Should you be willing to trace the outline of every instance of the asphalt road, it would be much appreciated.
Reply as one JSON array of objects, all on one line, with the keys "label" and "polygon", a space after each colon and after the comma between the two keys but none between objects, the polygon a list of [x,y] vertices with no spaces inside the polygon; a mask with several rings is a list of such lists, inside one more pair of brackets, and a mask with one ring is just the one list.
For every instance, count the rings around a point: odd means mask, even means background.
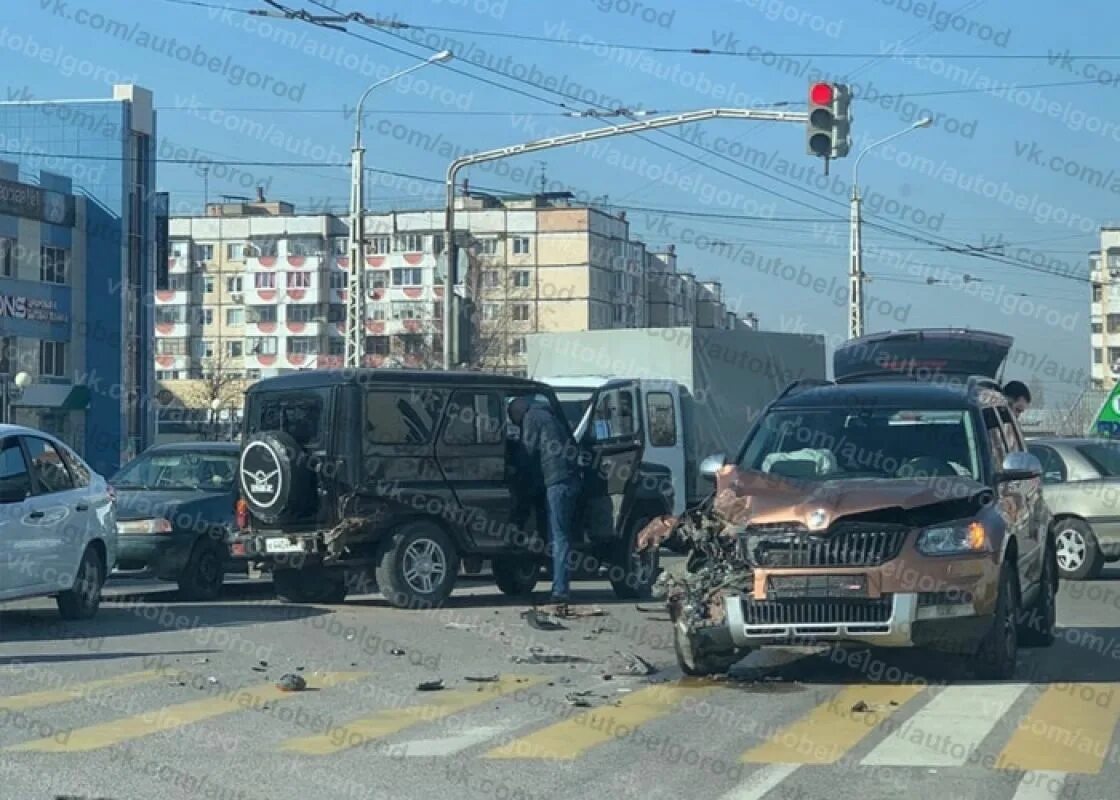
[{"label": "asphalt road", "polygon": [[[1063,584],[1059,597],[1060,640],[1049,650],[1024,650],[1016,682],[980,684],[954,679],[945,665],[891,654],[849,655],[848,663],[803,651],[767,651],[740,662],[730,681],[683,680],[675,666],[667,620],[659,607],[616,602],[606,585],[577,584],[576,602],[604,613],[570,621],[564,631],[535,631],[520,615],[526,606],[511,602],[484,581],[468,582],[441,612],[407,612],[388,608],[378,596],[357,597],[340,606],[283,606],[272,599],[270,582],[234,581],[221,603],[179,603],[171,587],[148,582],[112,583],[98,618],[88,623],[60,623],[50,602],[11,604],[0,613],[0,798],[266,798],[533,800],[540,798],[670,798],[948,800],[953,798],[1114,800],[1120,796],[1120,757],[1113,739],[1120,716],[1120,644],[1112,632],[1120,613],[1120,571],[1094,583]],[[307,691],[282,693],[274,685],[287,672],[306,678]],[[651,676],[630,673],[633,653],[657,669]],[[441,691],[418,691],[420,682],[443,680]]]}]

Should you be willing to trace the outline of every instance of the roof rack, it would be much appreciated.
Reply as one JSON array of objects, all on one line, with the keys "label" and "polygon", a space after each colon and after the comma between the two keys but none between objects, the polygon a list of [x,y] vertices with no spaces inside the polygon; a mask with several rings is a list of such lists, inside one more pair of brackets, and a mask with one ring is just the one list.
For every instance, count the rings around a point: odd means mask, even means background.
[{"label": "roof rack", "polygon": [[803,379],[799,379],[786,386],[778,396],[773,399],[772,404],[777,402],[785,397],[810,388],[836,385],[833,381],[822,379],[807,378]]}]

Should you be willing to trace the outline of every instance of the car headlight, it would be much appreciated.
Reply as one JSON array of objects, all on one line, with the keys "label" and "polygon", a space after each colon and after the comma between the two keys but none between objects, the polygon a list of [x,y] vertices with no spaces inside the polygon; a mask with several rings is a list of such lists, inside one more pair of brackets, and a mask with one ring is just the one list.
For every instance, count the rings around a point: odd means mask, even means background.
[{"label": "car headlight", "polygon": [[925,555],[952,555],[991,552],[991,543],[983,523],[973,520],[937,525],[926,528],[918,538],[917,545],[919,551]]},{"label": "car headlight", "polygon": [[118,533],[125,534],[159,534],[170,533],[172,530],[172,525],[169,520],[162,518],[149,519],[124,521],[118,521],[117,526]]}]

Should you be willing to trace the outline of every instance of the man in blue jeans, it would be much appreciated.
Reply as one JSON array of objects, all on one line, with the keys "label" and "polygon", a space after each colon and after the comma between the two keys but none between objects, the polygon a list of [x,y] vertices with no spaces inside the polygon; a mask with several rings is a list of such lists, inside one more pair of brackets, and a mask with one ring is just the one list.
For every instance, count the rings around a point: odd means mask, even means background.
[{"label": "man in blue jeans", "polygon": [[552,544],[553,576],[551,599],[560,614],[566,613],[570,595],[568,562],[581,483],[577,461],[578,451],[574,441],[548,406],[543,404],[534,404],[530,397],[519,397],[510,404],[508,411],[511,421],[520,427],[518,459],[525,481],[532,489],[531,494],[535,495],[544,488],[549,533]]}]

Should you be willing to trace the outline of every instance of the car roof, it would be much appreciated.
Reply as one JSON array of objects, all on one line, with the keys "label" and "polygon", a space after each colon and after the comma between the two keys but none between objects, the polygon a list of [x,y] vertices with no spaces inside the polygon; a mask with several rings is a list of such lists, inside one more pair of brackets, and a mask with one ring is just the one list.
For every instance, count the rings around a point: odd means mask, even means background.
[{"label": "car roof", "polygon": [[236,454],[240,452],[240,445],[236,442],[220,442],[200,440],[201,441],[188,441],[157,444],[149,448],[144,452],[163,452],[200,451],[209,452],[232,453]]},{"label": "car roof", "polygon": [[821,408],[852,405],[864,408],[877,406],[892,407],[905,406],[917,409],[962,410],[978,407],[979,403],[968,395],[966,387],[941,386],[913,381],[882,381],[864,383],[816,385],[782,396],[775,404],[775,409],[802,408]]},{"label": "car roof", "polygon": [[468,371],[421,370],[361,368],[343,370],[331,369],[302,370],[289,374],[265,378],[258,381],[247,390],[247,394],[269,391],[318,388],[340,385],[367,384],[381,383],[413,386],[428,384],[478,386],[505,386],[538,391],[548,391],[550,387],[537,381],[494,373]]}]

